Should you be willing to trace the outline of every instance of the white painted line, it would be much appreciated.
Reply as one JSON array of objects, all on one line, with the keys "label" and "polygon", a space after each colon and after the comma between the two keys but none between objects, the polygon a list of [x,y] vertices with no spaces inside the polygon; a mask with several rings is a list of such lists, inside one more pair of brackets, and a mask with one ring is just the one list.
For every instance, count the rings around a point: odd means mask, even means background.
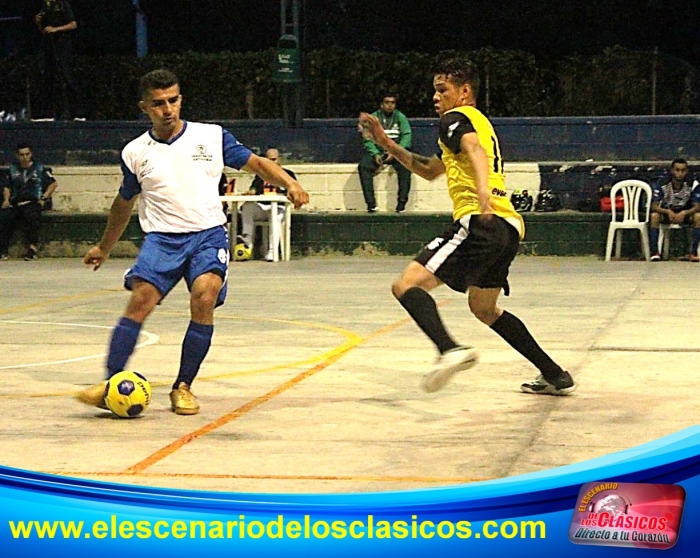
[{"label": "white painted line", "polygon": [[[105,357],[107,353],[94,354],[70,359],[56,360],[29,364],[6,366],[0,366],[0,370],[28,368],[41,366],[45,366],[76,362]],[[83,324],[54,322],[19,321],[13,320],[0,320],[0,323],[17,324],[48,325],[78,327],[108,329],[113,329],[113,326],[106,326]],[[139,332],[146,337],[145,341],[136,345],[136,349],[157,343],[159,340],[159,336],[144,330]]]}]

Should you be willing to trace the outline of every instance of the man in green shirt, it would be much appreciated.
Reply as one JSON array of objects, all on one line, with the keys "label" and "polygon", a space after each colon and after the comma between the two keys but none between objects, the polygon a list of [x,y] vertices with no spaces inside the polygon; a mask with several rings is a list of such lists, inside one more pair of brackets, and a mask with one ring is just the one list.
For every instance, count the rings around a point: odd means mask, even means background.
[{"label": "man in green shirt", "polygon": [[[400,213],[404,211],[408,198],[411,180],[411,172],[383,149],[369,139],[363,139],[365,150],[358,167],[361,185],[368,212],[373,213],[377,211],[376,200],[374,190],[374,176],[386,165],[390,165],[395,169],[398,179],[398,190],[396,212]],[[396,110],[397,100],[397,95],[393,93],[388,93],[383,96],[379,110],[373,113],[388,136],[406,150],[411,148],[412,132],[408,119],[402,112]]]}]

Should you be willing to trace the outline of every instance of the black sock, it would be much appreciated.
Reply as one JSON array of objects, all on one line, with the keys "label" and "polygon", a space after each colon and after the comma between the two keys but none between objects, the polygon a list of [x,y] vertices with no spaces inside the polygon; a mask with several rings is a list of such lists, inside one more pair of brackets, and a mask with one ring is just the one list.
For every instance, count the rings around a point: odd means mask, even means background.
[{"label": "black sock", "polygon": [[497,333],[517,351],[536,366],[540,371],[547,381],[551,381],[555,379],[563,372],[562,368],[558,365],[545,353],[532,336],[525,325],[516,316],[504,311],[500,317],[491,325],[491,329]]},{"label": "black sock", "polygon": [[433,342],[441,353],[445,352],[458,346],[448,333],[439,315],[436,303],[430,294],[420,287],[412,287],[405,292],[401,297],[399,301],[420,328]]}]

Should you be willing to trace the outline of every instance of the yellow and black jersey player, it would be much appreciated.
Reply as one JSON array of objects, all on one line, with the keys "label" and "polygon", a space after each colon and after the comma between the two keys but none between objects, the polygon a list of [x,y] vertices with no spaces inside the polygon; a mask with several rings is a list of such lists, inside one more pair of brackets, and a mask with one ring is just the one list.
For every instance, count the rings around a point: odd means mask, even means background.
[{"label": "yellow and black jersey player", "polygon": [[541,372],[536,379],[521,385],[522,392],[537,394],[568,395],[577,387],[570,374],[555,362],[538,344],[520,319],[496,305],[501,291],[509,295],[508,274],[510,265],[517,253],[519,242],[524,236],[524,223],[507,197],[500,145],[492,124],[476,107],[480,79],[475,67],[468,61],[449,59],[441,63],[434,73],[434,105],[440,120],[438,144],[441,152],[428,158],[406,150],[388,137],[375,117],[361,112],[358,129],[367,137],[382,147],[411,171],[430,181],[445,173],[449,192],[453,205],[453,222],[450,228],[427,244],[392,285],[393,294],[427,336],[432,340],[440,354],[434,369],[423,379],[422,387],[431,393],[444,387],[457,372],[470,368],[478,362],[478,353],[475,348],[457,343],[447,331],[430,291],[444,283],[454,290],[468,294],[468,302],[471,312],[531,362]]}]

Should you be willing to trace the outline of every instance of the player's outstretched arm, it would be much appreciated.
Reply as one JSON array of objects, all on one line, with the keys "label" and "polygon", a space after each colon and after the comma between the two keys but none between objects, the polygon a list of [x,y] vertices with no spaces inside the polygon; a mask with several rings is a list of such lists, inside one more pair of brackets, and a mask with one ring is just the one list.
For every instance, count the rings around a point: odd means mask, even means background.
[{"label": "player's outstretched arm", "polygon": [[92,265],[94,271],[98,270],[101,266],[108,258],[110,252],[121,236],[129,222],[136,196],[130,200],[126,200],[118,193],[112,204],[109,215],[107,224],[101,240],[98,245],[91,248],[86,254],[83,261],[87,265]]},{"label": "player's outstretched arm", "polygon": [[392,156],[410,171],[428,180],[436,178],[445,172],[445,168],[440,158],[434,155],[430,157],[426,157],[409,151],[387,136],[377,118],[371,114],[363,112],[359,118],[358,129],[365,139],[369,139],[384,149]]},{"label": "player's outstretched arm", "polygon": [[279,187],[285,187],[287,190],[287,197],[294,205],[295,209],[299,209],[303,205],[309,202],[309,195],[297,181],[289,175],[278,165],[265,158],[252,154],[242,170],[256,174],[269,183]]}]

